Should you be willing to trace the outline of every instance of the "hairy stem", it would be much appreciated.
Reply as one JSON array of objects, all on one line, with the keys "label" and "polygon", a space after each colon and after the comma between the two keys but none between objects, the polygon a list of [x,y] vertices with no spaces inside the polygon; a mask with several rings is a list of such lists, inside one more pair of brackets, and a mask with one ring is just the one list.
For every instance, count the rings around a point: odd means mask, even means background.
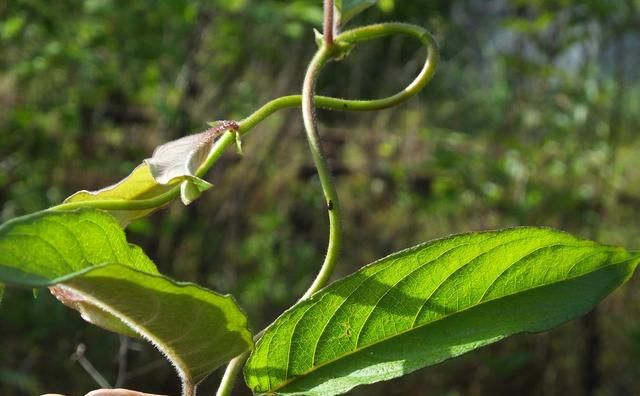
[{"label": "hairy stem", "polygon": [[323,29],[323,33],[324,43],[327,48],[331,48],[334,43],[334,0],[324,0],[324,12]]},{"label": "hairy stem", "polygon": [[315,85],[321,69],[330,59],[331,55],[330,48],[324,44],[313,58],[309,66],[304,80],[302,98],[302,112],[305,129],[313,160],[317,170],[327,206],[329,221],[329,240],[326,255],[320,271],[312,284],[301,299],[306,299],[327,283],[333,271],[338,256],[341,243],[341,213],[338,195],[331,174],[330,170],[321,145],[318,130],[314,99]]},{"label": "hairy stem", "polygon": [[190,383],[183,383],[182,386],[182,392],[181,396],[196,396],[196,386]]}]

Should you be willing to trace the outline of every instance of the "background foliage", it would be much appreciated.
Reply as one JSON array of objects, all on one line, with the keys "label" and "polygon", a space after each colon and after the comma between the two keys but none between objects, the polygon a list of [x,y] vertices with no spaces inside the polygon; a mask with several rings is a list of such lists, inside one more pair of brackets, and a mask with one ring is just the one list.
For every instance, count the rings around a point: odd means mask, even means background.
[{"label": "background foliage", "polygon": [[[393,110],[361,114],[320,112],[324,141],[337,179],[345,218],[345,246],[336,276],[348,274],[370,261],[419,242],[452,233],[527,224],[552,226],[604,243],[640,248],[640,169],[637,158],[640,151],[640,1],[634,0],[544,1],[501,0],[405,1],[384,0],[351,23],[403,20],[429,27],[440,40],[443,60],[435,79],[421,96]],[[299,91],[305,67],[315,48],[311,28],[322,23],[319,1],[240,0],[139,2],[14,0],[0,3],[0,216],[2,221],[56,204],[77,190],[103,187],[124,177],[160,143],[204,129],[206,120],[242,118],[270,98]],[[244,139],[244,158],[230,150],[207,177],[216,187],[189,208],[177,204],[129,227],[129,239],[143,247],[163,273],[235,295],[259,330],[303,294],[322,258],[326,242],[326,217],[314,169],[308,156],[298,110],[278,113]],[[640,394],[640,283],[636,278],[586,317],[543,335],[523,335],[407,377],[352,392],[357,395]],[[126,387],[171,394],[179,387],[171,368],[154,349],[93,328],[44,292],[34,301],[30,291],[8,290],[0,317],[0,394],[29,395],[51,391],[79,395],[97,386],[71,356],[79,344],[86,345],[86,357],[112,385],[118,378]],[[398,89],[410,80],[422,61],[413,44],[399,38],[359,47],[346,61],[329,67],[320,80],[318,93],[348,97],[379,97]],[[211,389],[218,379],[215,375],[201,389]]]}]

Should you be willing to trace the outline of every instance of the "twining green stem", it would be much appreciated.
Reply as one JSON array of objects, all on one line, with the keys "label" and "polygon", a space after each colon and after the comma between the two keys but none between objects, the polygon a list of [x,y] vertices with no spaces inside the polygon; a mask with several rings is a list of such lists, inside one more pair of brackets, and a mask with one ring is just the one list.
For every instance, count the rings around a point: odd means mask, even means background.
[{"label": "twining green stem", "polygon": [[[315,123],[315,106],[329,110],[366,111],[378,110],[394,106],[406,100],[421,91],[434,75],[439,59],[437,44],[429,32],[420,27],[401,23],[385,23],[360,28],[345,32],[336,37],[334,41],[350,45],[394,34],[405,34],[416,38],[427,48],[427,58],[418,76],[403,90],[389,97],[372,100],[351,100],[320,96],[314,96],[314,84],[321,67],[330,59],[331,53],[326,44],[316,53],[308,69],[302,95],[293,95],[281,97],[270,101],[251,115],[238,123],[239,127],[238,133],[242,134],[246,133],[270,115],[283,108],[302,106],[306,129],[309,134],[309,123],[315,134],[309,140],[314,158],[321,155]],[[312,285],[302,298],[307,298],[325,284],[331,273],[338,250],[340,229],[339,218],[339,202],[325,161],[321,160],[319,171],[321,182],[323,177],[329,180],[325,194],[329,211],[331,231],[328,250],[324,265]],[[250,353],[246,352],[230,361],[227,367],[217,392],[216,396],[229,396],[237,377]],[[219,141],[211,156],[201,168],[203,174],[214,164],[221,152],[234,142],[233,134],[226,134]],[[260,339],[261,332],[255,338]]]},{"label": "twining green stem", "polygon": [[332,58],[331,48],[324,45],[316,53],[309,66],[304,80],[302,98],[302,110],[305,129],[313,160],[317,170],[327,206],[329,218],[329,239],[326,256],[320,271],[312,284],[301,299],[305,299],[326,285],[334,269],[339,253],[341,242],[341,213],[338,195],[329,167],[321,146],[318,130],[314,99],[315,85],[320,72],[324,65]]},{"label": "twining green stem", "polygon": [[[349,30],[335,37],[335,41],[354,45],[362,42],[396,34],[406,35],[417,39],[427,48],[427,57],[423,67],[417,77],[403,90],[386,98],[370,100],[352,100],[320,96],[315,96],[315,103],[317,107],[331,110],[356,111],[372,111],[392,107],[408,99],[421,91],[434,75],[439,60],[437,45],[432,36],[424,29],[418,26],[401,23],[383,23]],[[64,203],[50,208],[50,210],[70,210],[87,207],[106,210],[140,210],[156,208],[167,204],[179,196],[179,186],[176,185],[170,190],[153,198],[136,200],[100,200],[81,202]],[[290,95],[277,98],[268,102],[252,114],[238,123],[240,127],[238,131],[241,135],[245,134],[270,115],[282,109],[301,106],[302,100],[302,95]],[[211,168],[226,149],[235,142],[233,133],[227,133],[216,143],[211,155],[207,160],[198,170],[197,175],[202,176]]]}]

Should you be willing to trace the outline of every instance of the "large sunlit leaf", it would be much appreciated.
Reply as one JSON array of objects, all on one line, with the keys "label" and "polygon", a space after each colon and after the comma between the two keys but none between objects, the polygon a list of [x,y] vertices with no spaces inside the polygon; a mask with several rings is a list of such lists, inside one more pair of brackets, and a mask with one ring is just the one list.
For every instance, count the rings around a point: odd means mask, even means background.
[{"label": "large sunlit leaf", "polygon": [[376,4],[378,0],[336,0],[335,2],[336,16],[335,14],[336,24],[339,27],[345,25],[348,21],[358,14],[371,6]]},{"label": "large sunlit leaf", "polygon": [[171,360],[179,372],[185,384],[195,383],[234,356],[250,349],[252,342],[245,315],[230,296],[224,296],[191,284],[175,282],[158,274],[155,266],[139,248],[127,243],[124,232],[115,218],[103,211],[84,209],[77,211],[60,212],[48,211],[13,220],[0,226],[0,282],[27,287],[50,286],[50,290],[60,301],[79,311],[84,319],[101,327],[124,334],[140,336],[149,340]]},{"label": "large sunlit leaf", "polygon": [[245,368],[245,378],[249,387],[257,393],[292,395],[334,395],[344,393],[356,386],[394,378],[497,341],[515,333],[547,330],[585,313],[630,276],[640,260],[640,254],[576,238],[566,233],[540,228],[518,228],[500,231],[464,234],[430,242],[389,256],[322,290],[285,313],[268,329],[257,345]]},{"label": "large sunlit leaf", "polygon": [[96,265],[111,263],[123,264],[147,273],[157,273],[157,269],[139,247],[129,244],[122,229],[116,220],[106,212],[88,209],[75,211],[45,211],[12,220],[0,226],[0,282],[31,287],[46,286],[54,280]]}]

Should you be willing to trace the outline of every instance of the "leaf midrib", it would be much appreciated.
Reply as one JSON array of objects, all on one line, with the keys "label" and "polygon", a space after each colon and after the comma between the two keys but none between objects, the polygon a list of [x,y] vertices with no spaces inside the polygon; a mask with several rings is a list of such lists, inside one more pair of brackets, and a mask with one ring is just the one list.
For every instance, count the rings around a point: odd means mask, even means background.
[{"label": "leaf midrib", "polygon": [[[313,352],[312,362],[315,362],[315,358],[319,341],[328,325],[347,300],[363,286],[366,282],[379,273],[384,271],[394,264],[397,260],[402,258],[407,254],[420,249],[418,247],[410,249],[400,257],[389,261],[386,265],[369,275],[349,293],[332,313],[320,333]],[[438,254],[431,259],[420,265],[400,279],[392,286],[378,299],[377,304],[392,289],[409,276],[416,271],[434,262],[449,253],[464,246],[468,246],[471,242],[457,244]],[[293,327],[292,334],[294,334],[298,325],[303,318],[307,311],[316,306],[322,300],[319,300],[309,306],[301,316]],[[289,347],[287,361],[287,367],[285,371],[285,379],[289,374],[289,367],[291,352],[291,342],[289,342]],[[356,339],[356,349],[358,345],[360,334],[369,319],[365,319],[364,323],[359,330]],[[421,248],[429,248],[437,245],[432,244],[426,244]],[[496,238],[497,235],[491,235],[487,240]],[[374,309],[368,315],[370,316]]]},{"label": "leaf midrib", "polygon": [[[317,348],[327,326],[348,299],[362,287],[366,282],[379,273],[384,271],[394,264],[397,260],[401,259],[414,252],[435,247],[437,246],[436,240],[423,244],[398,253],[392,260],[388,257],[379,261],[372,263],[368,267],[382,264],[386,259],[387,261],[383,267],[370,274],[351,291],[338,306],[334,309],[318,337],[314,349],[311,368],[321,367],[325,364],[314,366]],[[472,243],[474,243],[469,241],[462,243],[458,243],[439,253],[427,261],[419,265],[400,279],[393,285],[381,296],[377,300],[376,305],[395,287],[417,271],[440,259],[444,256]],[[462,268],[466,267],[470,263],[479,257],[501,247],[509,243],[520,241],[527,238],[523,237],[512,240],[505,243],[501,243],[475,256],[450,274],[425,300],[424,306],[437,290],[449,279]],[[308,311],[320,303],[322,299],[311,303],[293,326],[292,335],[294,334],[298,326]],[[289,377],[289,369],[291,353],[291,340],[289,340],[289,348],[287,355],[285,378]],[[360,335],[368,320],[366,318],[363,324],[358,331],[356,338],[356,350],[350,352],[346,356],[357,351]],[[494,233],[486,238],[484,242],[494,239],[500,234]],[[272,337],[267,348],[267,356],[270,356],[270,352]],[[278,329],[285,323],[280,322],[274,331],[277,333]],[[417,316],[409,330],[414,327]],[[369,317],[376,308],[374,307],[368,315]],[[311,372],[311,369],[305,373]],[[269,383],[271,386],[271,379]]]},{"label": "leaf midrib", "polygon": [[[555,285],[561,283],[581,278],[590,274],[590,272],[576,276],[562,279],[563,280],[548,283],[520,290],[518,292],[483,301],[480,303],[441,317],[430,322],[424,323],[381,339],[376,342],[367,345],[359,349],[347,353],[337,358],[329,360],[311,368],[311,369],[284,382],[278,386],[268,390],[267,392],[277,391],[315,371],[350,356],[361,352],[367,349],[386,342],[393,338],[409,333],[422,327],[436,323],[451,317],[482,306],[489,303],[530,291]],[[609,264],[598,268],[596,271],[600,271],[610,267],[623,264],[640,258],[636,256],[632,256],[627,259]]]},{"label": "leaf midrib", "polygon": [[[408,279],[412,275],[440,259],[446,255],[453,254],[462,247],[470,245],[473,242],[465,242],[453,246],[427,261],[421,264],[399,279],[392,285],[378,299],[373,309],[368,313],[367,317],[358,331],[355,344],[357,349],[359,345],[360,336],[374,311],[376,306],[394,289],[401,283]],[[430,300],[447,282],[470,265],[475,260],[507,245],[529,239],[529,237],[521,237],[504,242],[492,247],[487,250],[480,253],[469,259],[445,278],[429,295],[418,310],[409,329],[414,328],[419,315]],[[543,249],[559,246],[564,246],[568,247],[573,245],[555,243],[536,248],[522,257],[510,264],[505,271],[512,267],[523,260],[527,257]],[[364,281],[348,296],[343,301],[338,308],[336,308],[327,322],[327,326],[345,302],[349,298],[368,280],[378,273],[385,270],[389,267],[387,266],[372,274]],[[312,362],[315,362],[315,354],[320,339],[324,333],[323,329],[314,348],[314,352]],[[490,240],[495,238],[499,235],[495,234],[482,241],[485,243]],[[288,367],[286,373],[288,376]],[[396,334],[403,334],[401,332]]]}]

